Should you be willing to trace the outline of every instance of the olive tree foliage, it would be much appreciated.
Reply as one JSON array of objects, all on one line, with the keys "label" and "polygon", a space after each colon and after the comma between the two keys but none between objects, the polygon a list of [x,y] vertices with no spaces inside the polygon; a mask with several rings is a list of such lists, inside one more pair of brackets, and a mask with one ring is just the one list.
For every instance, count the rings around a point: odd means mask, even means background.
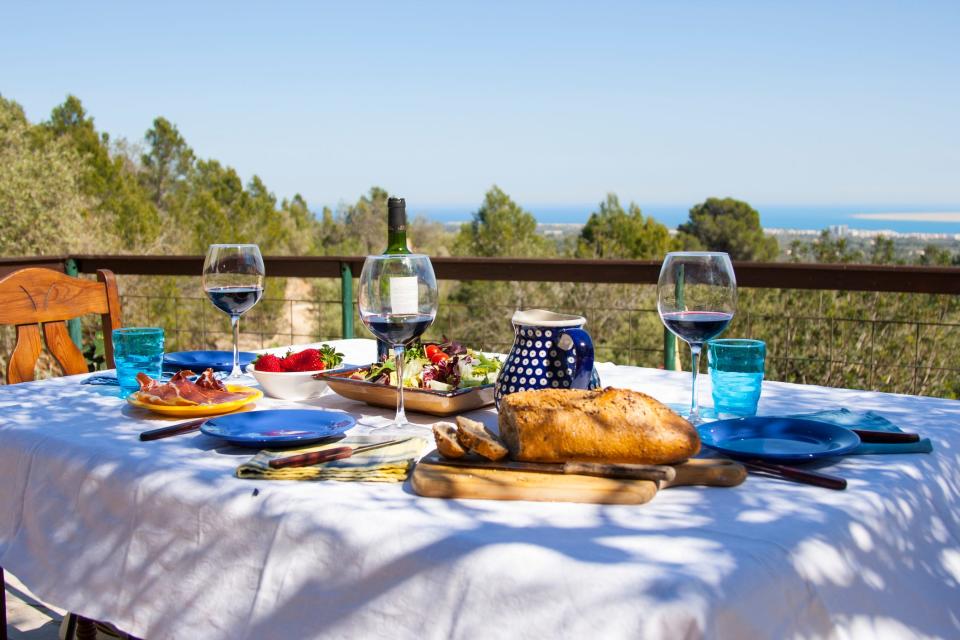
[{"label": "olive tree foliage", "polygon": [[452,250],[454,255],[467,255],[487,257],[547,257],[555,254],[555,246],[537,232],[537,222],[534,216],[523,209],[498,187],[494,185],[485,195],[483,203],[473,215],[472,221],[463,225],[454,241]]},{"label": "olive tree foliage", "polygon": [[639,206],[631,202],[626,210],[622,207],[616,194],[610,193],[599,205],[598,210],[592,213],[581,231],[575,251],[576,258],[621,258],[643,260],[661,259],[667,252],[675,249],[676,243],[671,237],[668,228],[651,217],[644,217]]},{"label": "olive tree foliage", "polygon": [[96,232],[91,233],[87,214],[92,202],[81,190],[83,167],[81,156],[67,143],[28,123],[21,106],[0,96],[0,256],[50,255],[85,251],[99,245]]},{"label": "olive tree foliage", "polygon": [[[128,161],[123,152],[114,152],[109,135],[97,132],[93,118],[89,116],[77,97],[69,95],[63,103],[54,108],[48,121],[41,123],[41,128],[59,141],[72,147],[83,160],[79,183],[80,191],[90,199],[88,211],[89,231],[98,236],[109,234],[117,239],[117,244],[105,244],[101,241],[98,247],[99,252],[141,250],[155,242],[160,234],[160,219],[157,211],[139,185],[137,165]],[[116,149],[126,148],[121,140]]]},{"label": "olive tree foliage", "polygon": [[154,120],[153,125],[144,135],[149,151],[141,155],[142,168],[141,181],[155,206],[164,209],[177,185],[181,184],[190,176],[195,158],[192,150],[179,132],[176,126],[163,117],[159,117]]},{"label": "olive tree foliage", "polygon": [[[97,226],[90,224],[89,215],[92,202],[81,190],[83,167],[82,158],[67,142],[57,139],[41,128],[30,124],[18,104],[0,96],[0,257],[61,254],[88,251],[98,246]],[[10,326],[0,329],[0,370],[6,370],[6,356],[12,351],[15,335]],[[41,377],[55,368],[52,362],[42,360],[39,368]]]},{"label": "olive tree foliage", "polygon": [[776,239],[765,235],[760,223],[759,213],[747,203],[731,198],[708,198],[705,202],[696,205],[690,209],[688,221],[678,227],[682,243],[685,235],[691,237],[703,247],[709,250],[727,252],[733,260],[752,261],[774,261],[779,253],[779,247]]}]

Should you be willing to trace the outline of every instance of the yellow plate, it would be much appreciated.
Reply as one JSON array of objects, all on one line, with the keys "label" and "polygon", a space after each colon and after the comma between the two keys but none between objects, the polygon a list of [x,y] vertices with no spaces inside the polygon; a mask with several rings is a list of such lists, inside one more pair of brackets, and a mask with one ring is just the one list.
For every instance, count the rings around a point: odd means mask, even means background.
[{"label": "yellow plate", "polygon": [[127,402],[134,406],[142,408],[163,415],[178,417],[201,417],[225,414],[239,409],[262,398],[263,394],[261,390],[241,385],[226,385],[229,392],[248,392],[252,394],[245,398],[223,403],[208,405],[160,405],[144,403],[134,398],[132,394],[127,397]]}]

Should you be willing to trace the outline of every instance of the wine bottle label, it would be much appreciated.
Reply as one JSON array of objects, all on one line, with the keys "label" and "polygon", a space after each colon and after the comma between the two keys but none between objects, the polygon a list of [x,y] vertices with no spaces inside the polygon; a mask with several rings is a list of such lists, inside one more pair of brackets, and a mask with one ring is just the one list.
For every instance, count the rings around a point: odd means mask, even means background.
[{"label": "wine bottle label", "polygon": [[415,275],[405,277],[390,277],[390,292],[391,310],[393,314],[417,314],[419,311],[418,288],[418,279]]}]

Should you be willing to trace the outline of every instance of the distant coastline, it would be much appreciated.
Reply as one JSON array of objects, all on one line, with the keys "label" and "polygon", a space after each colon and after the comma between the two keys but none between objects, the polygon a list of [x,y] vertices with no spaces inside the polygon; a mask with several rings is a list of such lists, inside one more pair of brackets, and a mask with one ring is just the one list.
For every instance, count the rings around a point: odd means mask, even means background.
[{"label": "distant coastline", "polygon": [[[852,231],[881,232],[888,234],[927,234],[952,236],[960,233],[960,204],[944,203],[939,205],[908,206],[904,205],[885,206],[872,204],[848,205],[754,205],[760,214],[761,224],[766,228],[782,230],[801,230],[818,232],[831,227],[845,225]],[[532,213],[540,224],[553,225],[565,224],[584,225],[592,212],[597,210],[597,204],[563,205],[532,205],[521,203],[524,208]],[[411,203],[408,209],[414,216],[422,215],[431,220],[449,225],[470,221],[478,206],[421,206]],[[650,216],[672,229],[688,220],[689,206],[664,204],[640,205],[645,216]]]},{"label": "distant coastline", "polygon": [[[752,205],[759,211],[761,226],[771,231],[813,234],[832,227],[845,227],[852,233],[868,235],[905,235],[911,237],[953,237],[960,233],[960,202],[921,205],[888,205],[866,204],[842,205]],[[534,215],[540,225],[562,225],[583,226],[598,207],[598,203],[548,205],[521,203],[522,207]],[[471,220],[479,205],[420,205],[408,198],[408,214],[412,218],[419,216],[451,228]],[[641,204],[642,213],[673,229],[688,220],[689,205]],[[321,211],[324,206],[311,204],[313,211]]]},{"label": "distant coastline", "polygon": [[937,222],[960,223],[960,212],[891,212],[889,213],[854,213],[851,217],[861,220],[877,220],[903,222]]}]

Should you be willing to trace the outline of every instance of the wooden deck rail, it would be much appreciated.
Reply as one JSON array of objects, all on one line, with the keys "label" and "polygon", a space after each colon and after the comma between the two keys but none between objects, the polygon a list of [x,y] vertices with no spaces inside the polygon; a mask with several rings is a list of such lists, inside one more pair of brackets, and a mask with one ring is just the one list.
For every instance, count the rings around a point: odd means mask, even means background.
[{"label": "wooden deck rail", "polygon": [[[960,294],[960,267],[896,266],[884,265],[782,263],[735,262],[738,285],[742,287],[942,294]],[[438,257],[433,260],[438,279],[454,280],[523,281],[656,284],[660,267],[660,261],[496,258]],[[49,266],[63,271],[68,260],[72,259],[80,273],[94,274],[97,269],[106,268],[119,275],[200,275],[204,256],[76,255],[27,258],[0,258],[0,274],[25,266]],[[359,274],[364,260],[362,256],[285,257],[269,256],[264,258],[268,275],[280,277],[314,277],[341,278],[347,266],[354,276]]]}]

